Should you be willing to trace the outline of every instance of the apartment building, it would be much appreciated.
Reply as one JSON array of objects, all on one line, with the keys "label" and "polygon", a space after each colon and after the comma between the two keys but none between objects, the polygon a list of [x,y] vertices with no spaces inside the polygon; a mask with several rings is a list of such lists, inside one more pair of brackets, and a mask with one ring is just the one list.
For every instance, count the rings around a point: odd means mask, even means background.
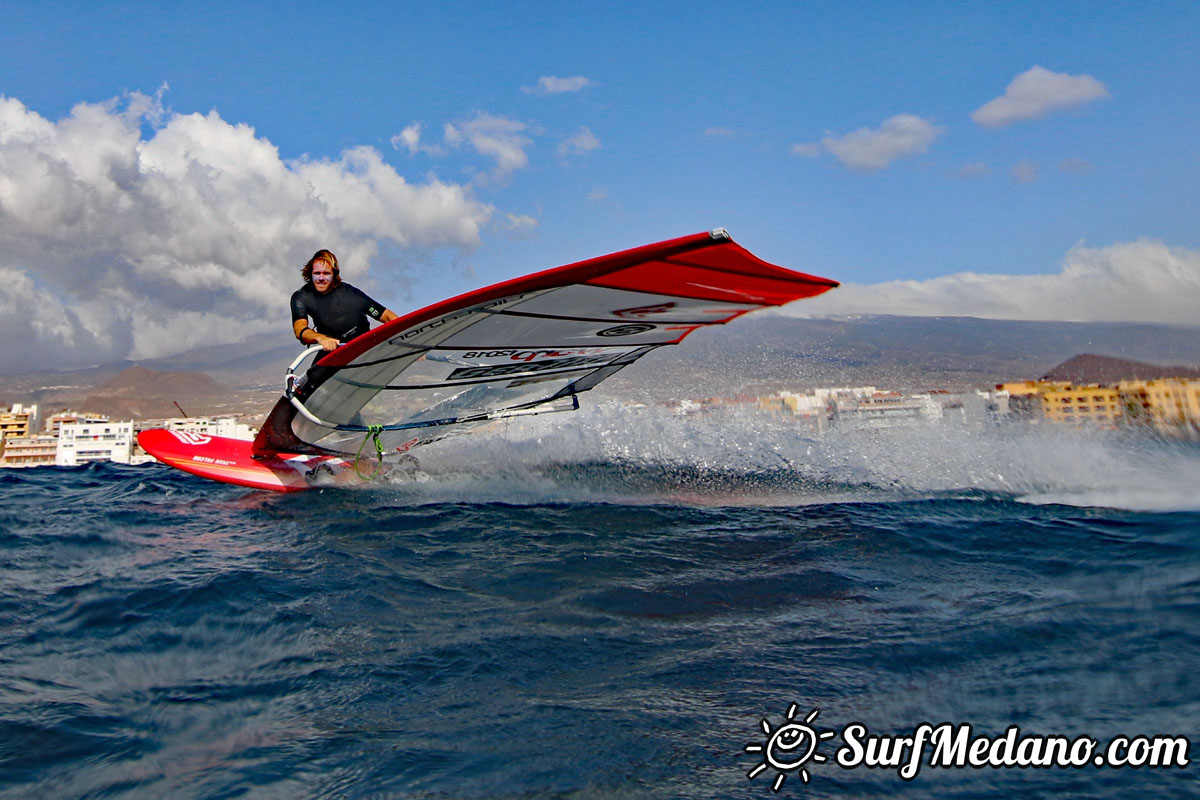
[{"label": "apartment building", "polygon": [[58,439],[54,436],[39,434],[28,436],[5,436],[0,451],[0,468],[13,468],[54,465],[56,461]]},{"label": "apartment building", "polygon": [[1200,380],[1188,378],[1164,378],[1160,379],[1122,381],[1114,385],[1091,385],[1076,386],[1060,381],[1029,381],[998,384],[996,390],[1009,392],[1011,413],[1018,416],[1040,417],[1049,422],[1060,424],[1114,427],[1121,425],[1150,427],[1164,433],[1192,435],[1200,433]]},{"label": "apartment building", "polygon": [[37,404],[27,405],[18,403],[12,405],[8,411],[0,411],[0,439],[8,437],[27,437],[37,433],[38,413],[38,408]]},{"label": "apartment building", "polygon": [[1124,409],[1121,393],[1117,387],[1093,385],[1076,387],[1051,388],[1041,393],[1042,417],[1051,422],[1066,424],[1087,424],[1111,428],[1115,427],[1122,421]]},{"label": "apartment building", "polygon": [[103,421],[103,422],[66,423],[60,424],[55,464],[59,466],[74,466],[94,461],[112,461],[130,464],[134,440],[134,425],[132,421],[118,422]]}]

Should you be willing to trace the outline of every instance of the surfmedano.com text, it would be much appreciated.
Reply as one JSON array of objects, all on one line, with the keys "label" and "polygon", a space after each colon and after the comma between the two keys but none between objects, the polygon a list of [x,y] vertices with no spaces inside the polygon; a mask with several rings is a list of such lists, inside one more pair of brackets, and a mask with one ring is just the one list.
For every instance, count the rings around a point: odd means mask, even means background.
[{"label": "surfmedano.com text", "polygon": [[902,779],[910,781],[917,777],[924,763],[931,768],[1082,768],[1090,766],[1116,768],[1152,768],[1187,767],[1190,741],[1184,736],[1116,736],[1101,750],[1097,739],[1083,735],[1072,738],[1061,736],[1022,736],[1018,725],[1009,726],[1003,736],[972,735],[971,724],[919,724],[909,736],[870,735],[866,725],[851,722],[842,729],[843,746],[836,752],[836,761],[842,768],[895,768]]}]

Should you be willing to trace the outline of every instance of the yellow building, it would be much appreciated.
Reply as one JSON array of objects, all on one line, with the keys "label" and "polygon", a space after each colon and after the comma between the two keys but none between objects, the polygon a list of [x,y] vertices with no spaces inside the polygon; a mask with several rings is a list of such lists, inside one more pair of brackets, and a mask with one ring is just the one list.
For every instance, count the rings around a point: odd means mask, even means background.
[{"label": "yellow building", "polygon": [[3,441],[3,447],[0,453],[0,468],[30,467],[37,466],[53,466],[56,462],[58,437],[46,435],[33,435],[25,437],[6,436]]},{"label": "yellow building", "polygon": [[1200,379],[1167,378],[1150,380],[1123,381],[1119,385],[1127,420],[1134,423],[1148,424],[1164,432],[1180,431],[1188,428],[1200,429]]},{"label": "yellow building", "polygon": [[1042,396],[1045,392],[1050,391],[1070,388],[1070,382],[1060,381],[1029,380],[996,384],[996,391],[1001,392],[1007,392],[1009,400],[1008,404],[1010,416],[1019,418],[1032,419],[1040,418],[1043,414],[1044,407]]},{"label": "yellow building", "polygon": [[1169,434],[1200,434],[1200,379],[1182,378],[1123,381],[1114,386],[1089,385],[1073,386],[1067,381],[1026,381],[997,384],[997,390],[1010,392],[1010,412],[1018,416],[1037,417],[1059,424],[1092,424],[1107,428],[1122,425],[1144,425]]},{"label": "yellow building", "polygon": [[1027,380],[997,384],[995,390],[1008,392],[1010,396],[1039,395],[1048,390],[1055,389],[1069,388],[1071,384],[1066,381]]},{"label": "yellow building", "polygon": [[36,428],[38,409],[37,405],[26,406],[18,403],[11,406],[8,411],[0,411],[0,439],[8,437],[28,437],[37,432]]},{"label": "yellow building", "polygon": [[1040,393],[1043,417],[1051,422],[1067,424],[1091,424],[1103,427],[1114,427],[1123,419],[1124,409],[1121,395],[1117,388],[1095,385],[1076,387],[1068,386],[1049,388]]}]

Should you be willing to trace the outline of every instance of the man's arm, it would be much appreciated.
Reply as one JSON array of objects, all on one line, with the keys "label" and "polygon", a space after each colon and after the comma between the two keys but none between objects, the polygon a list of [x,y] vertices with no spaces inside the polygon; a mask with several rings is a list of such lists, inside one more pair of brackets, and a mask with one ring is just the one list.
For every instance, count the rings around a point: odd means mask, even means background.
[{"label": "man's arm", "polygon": [[302,343],[306,345],[320,344],[325,350],[330,351],[335,349],[339,346],[340,342],[335,338],[321,334],[309,327],[307,319],[301,319],[293,321],[293,330],[298,340]]}]

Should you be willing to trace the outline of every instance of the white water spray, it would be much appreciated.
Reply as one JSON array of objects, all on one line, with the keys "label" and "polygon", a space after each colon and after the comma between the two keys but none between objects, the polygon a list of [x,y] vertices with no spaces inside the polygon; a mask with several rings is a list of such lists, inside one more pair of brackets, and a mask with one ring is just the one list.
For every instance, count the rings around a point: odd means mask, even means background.
[{"label": "white water spray", "polygon": [[472,435],[441,442],[419,452],[422,471],[400,483],[429,501],[567,502],[584,500],[629,503],[676,503],[706,505],[803,505],[832,502],[878,502],[982,493],[1007,496],[1020,501],[1156,511],[1200,509],[1200,446],[1119,432],[1069,429],[1051,424],[968,422],[953,418],[886,429],[855,429],[835,425],[819,435],[788,415],[766,412],[747,405],[716,406],[686,414],[666,406],[632,406],[604,401],[569,415],[550,415],[502,422]]}]

